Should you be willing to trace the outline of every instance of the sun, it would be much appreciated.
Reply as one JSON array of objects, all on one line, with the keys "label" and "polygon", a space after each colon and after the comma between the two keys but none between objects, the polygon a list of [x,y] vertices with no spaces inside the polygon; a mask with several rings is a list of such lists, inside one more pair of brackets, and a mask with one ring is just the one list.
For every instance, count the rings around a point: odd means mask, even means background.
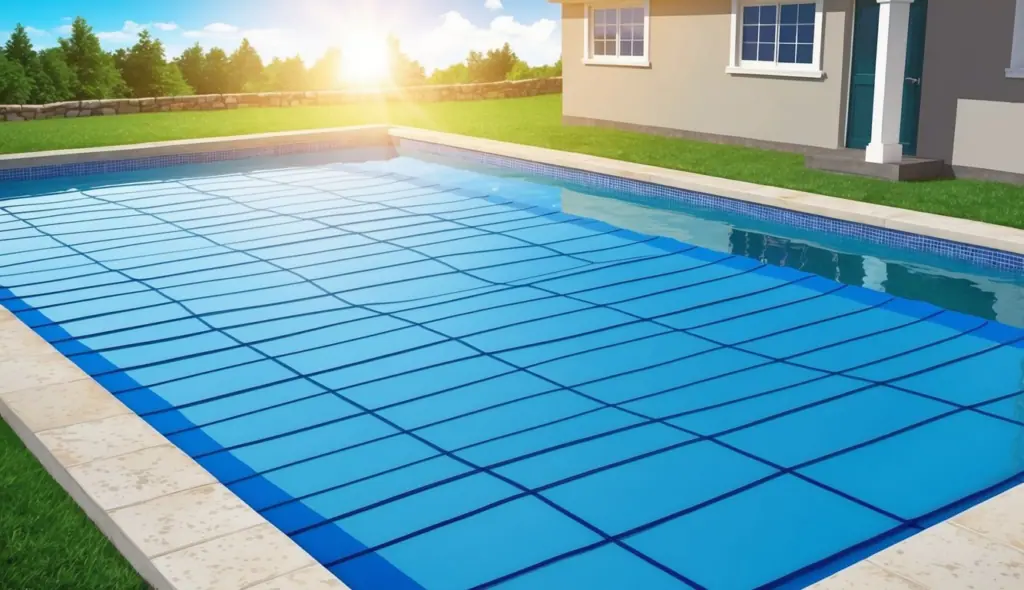
[{"label": "sun", "polygon": [[342,56],[339,77],[346,82],[359,85],[379,85],[388,81],[391,75],[389,61],[387,38],[383,35],[368,33],[364,33],[348,38],[342,48]]}]

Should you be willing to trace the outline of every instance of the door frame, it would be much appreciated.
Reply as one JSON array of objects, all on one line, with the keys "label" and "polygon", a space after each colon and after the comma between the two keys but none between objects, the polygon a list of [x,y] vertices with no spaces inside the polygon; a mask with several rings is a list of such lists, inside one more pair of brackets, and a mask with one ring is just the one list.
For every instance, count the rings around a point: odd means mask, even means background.
[{"label": "door frame", "polygon": [[[846,77],[845,108],[845,115],[843,119],[843,127],[841,133],[841,141],[842,149],[855,149],[848,146],[850,126],[850,118],[852,110],[852,96],[854,77],[854,51],[856,36],[856,27],[858,26],[857,9],[858,0],[849,0],[850,20],[851,24],[847,34],[849,36],[847,49],[849,57],[846,61],[848,68]],[[927,19],[930,6],[925,9],[924,16],[925,20],[922,44],[926,47],[927,39]],[[921,111],[919,102],[918,109],[918,135],[920,132],[920,125]],[[924,68],[925,54],[922,50],[922,71]],[[923,75],[920,84],[923,96]],[[908,33],[908,48],[909,46],[910,38]],[[916,4],[922,0],[915,0]],[[874,118],[874,113],[872,113],[872,121]]]}]

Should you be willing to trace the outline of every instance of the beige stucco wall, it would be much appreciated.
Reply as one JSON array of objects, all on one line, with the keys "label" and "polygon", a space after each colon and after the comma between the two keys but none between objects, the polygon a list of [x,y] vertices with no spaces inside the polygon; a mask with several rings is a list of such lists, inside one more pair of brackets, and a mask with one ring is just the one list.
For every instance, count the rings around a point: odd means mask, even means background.
[{"label": "beige stucco wall", "polygon": [[844,143],[846,107],[848,95],[849,37],[853,0],[826,0],[822,64],[826,76],[823,80],[729,75],[725,71],[729,58],[731,0],[651,0],[650,68],[583,65],[584,40],[584,4],[563,4],[563,115],[776,142],[832,148],[841,147]]},{"label": "beige stucco wall", "polygon": [[958,101],[952,159],[953,165],[1024,174],[1024,103],[962,99]]},{"label": "beige stucco wall", "polygon": [[1008,79],[1005,72],[1010,63],[1016,0],[929,0],[925,60],[922,84],[921,122],[918,155],[939,158],[958,166],[967,166],[1024,174],[1024,79]]}]

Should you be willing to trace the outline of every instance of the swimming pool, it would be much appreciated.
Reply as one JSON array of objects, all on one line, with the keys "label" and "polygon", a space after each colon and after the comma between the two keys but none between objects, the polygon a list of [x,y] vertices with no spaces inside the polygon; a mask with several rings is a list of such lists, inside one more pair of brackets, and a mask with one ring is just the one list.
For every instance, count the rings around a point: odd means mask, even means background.
[{"label": "swimming pool", "polygon": [[5,306],[356,590],[367,588],[577,587],[711,588],[800,587],[1022,479],[1024,457],[1024,354],[1019,275],[747,219],[415,153],[381,149],[202,165],[20,185],[0,205],[0,298]]}]

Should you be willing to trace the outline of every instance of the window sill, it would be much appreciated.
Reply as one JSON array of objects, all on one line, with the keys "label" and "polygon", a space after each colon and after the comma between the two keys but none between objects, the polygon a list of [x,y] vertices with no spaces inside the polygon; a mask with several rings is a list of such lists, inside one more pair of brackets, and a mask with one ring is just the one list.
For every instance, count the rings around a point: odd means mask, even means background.
[{"label": "window sill", "polygon": [[825,73],[820,70],[778,69],[768,68],[755,68],[730,66],[726,68],[726,73],[733,75],[764,76],[769,77],[781,77],[811,79],[824,79]]},{"label": "window sill", "polygon": [[616,66],[623,67],[646,68],[650,68],[651,65],[649,60],[643,59],[607,59],[585,58],[581,62],[586,65],[603,66]]},{"label": "window sill", "polygon": [[1024,79],[1024,68],[1020,68],[1016,69],[1011,68],[1006,70],[1006,77],[1009,78],[1020,79]]}]

